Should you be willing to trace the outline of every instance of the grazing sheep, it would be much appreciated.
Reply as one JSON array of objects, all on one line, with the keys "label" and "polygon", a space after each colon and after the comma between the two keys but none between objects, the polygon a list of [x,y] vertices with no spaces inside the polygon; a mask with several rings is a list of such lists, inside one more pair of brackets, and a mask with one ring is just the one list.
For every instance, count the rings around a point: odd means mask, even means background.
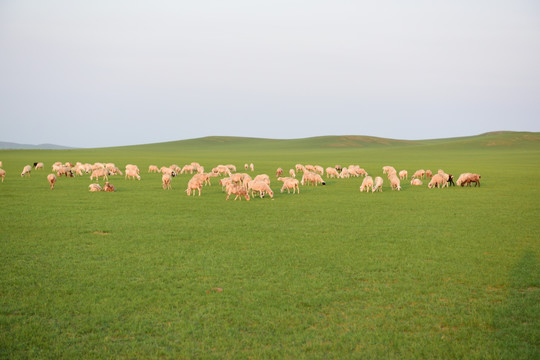
[{"label": "grazing sheep", "polygon": [[368,193],[370,189],[371,191],[373,187],[373,178],[370,176],[366,176],[363,180],[361,185],[360,188],[360,192],[363,192],[364,190]]},{"label": "grazing sheep", "polygon": [[169,189],[171,189],[171,176],[168,174],[163,174],[162,177],[162,186],[164,190]]},{"label": "grazing sheep", "polygon": [[317,187],[319,183],[323,185],[326,185],[325,181],[324,181],[320,175],[313,172],[307,171],[303,173],[303,176],[301,182],[302,185],[311,185],[315,184]]},{"label": "grazing sheep", "polygon": [[357,174],[360,176],[367,176],[368,174],[363,168],[359,168],[357,169],[356,170]]},{"label": "grazing sheep", "polygon": [[160,172],[158,167],[155,165],[150,165],[148,169],[148,172],[151,173],[158,173]]},{"label": "grazing sheep", "polygon": [[338,172],[335,168],[329,167],[326,170],[326,174],[327,178],[334,178],[339,177],[339,173]]},{"label": "grazing sheep", "polygon": [[266,174],[261,174],[256,176],[255,175],[254,181],[259,181],[264,182],[268,185],[270,185],[271,181],[270,182],[270,177]]},{"label": "grazing sheep", "polygon": [[412,179],[411,181],[411,185],[415,186],[419,186],[423,184],[421,180],[419,179]]},{"label": "grazing sheep", "polygon": [[133,179],[137,178],[137,180],[141,180],[141,178],[137,171],[133,169],[126,169],[125,178],[126,179],[130,179],[135,180]]},{"label": "grazing sheep", "polygon": [[232,184],[232,181],[230,177],[228,177],[220,179],[219,183],[222,187],[222,189],[224,192],[228,185]]},{"label": "grazing sheep", "polygon": [[429,187],[430,189],[436,187],[440,188],[445,186],[446,182],[446,181],[443,176],[439,174],[435,174],[431,179],[431,180],[428,185],[428,189]]},{"label": "grazing sheep", "polygon": [[372,192],[376,192],[377,191],[382,192],[383,179],[380,177],[376,177],[374,181],[374,186],[373,184]]},{"label": "grazing sheep", "polygon": [[411,178],[413,179],[416,178],[420,178],[420,179],[424,177],[425,175],[425,170],[421,169],[419,170],[417,170]]},{"label": "grazing sheep", "polygon": [[53,174],[49,174],[47,177],[47,179],[50,185],[50,188],[51,190],[55,188],[54,187],[56,180],[56,176]]},{"label": "grazing sheep", "polygon": [[400,180],[395,174],[389,178],[392,190],[396,190],[401,191]]},{"label": "grazing sheep", "polygon": [[281,189],[281,193],[283,193],[286,188],[287,190],[287,192],[290,193],[290,189],[293,189],[293,195],[296,191],[297,190],[299,195],[299,181],[296,179],[286,178]]},{"label": "grazing sheep", "polygon": [[26,175],[30,176],[30,174],[32,167],[30,165],[26,165],[26,167],[25,165],[21,174],[21,177],[24,177]]},{"label": "grazing sheep", "polygon": [[315,165],[314,167],[314,171],[320,175],[322,176],[324,175],[324,171],[323,167],[319,166],[320,165]]},{"label": "grazing sheep", "polygon": [[107,181],[104,186],[103,189],[103,191],[108,192],[112,192],[116,191],[115,187]]},{"label": "grazing sheep", "polygon": [[181,168],[177,165],[175,164],[173,164],[169,166],[169,170],[170,169],[176,173],[174,174],[177,174],[181,172]]},{"label": "grazing sheep", "polygon": [[167,174],[175,178],[176,174],[175,170],[174,170],[169,167],[166,167],[164,166],[160,168],[160,172],[163,174]]},{"label": "grazing sheep", "polygon": [[401,170],[399,173],[399,177],[401,180],[408,179],[408,174],[407,170]]},{"label": "grazing sheep", "polygon": [[6,171],[2,169],[0,169],[0,176],[2,179],[2,184],[4,181],[4,179],[6,175]]},{"label": "grazing sheep", "polygon": [[472,183],[475,183],[475,187],[480,185],[480,180],[481,176],[477,174],[467,173],[465,173],[460,175],[460,176],[456,182],[457,185],[463,187],[464,185],[471,186]]},{"label": "grazing sheep", "polygon": [[296,178],[296,174],[294,170],[295,169],[291,169],[289,170],[289,174],[292,178]]},{"label": "grazing sheep", "polygon": [[387,174],[396,173],[396,171],[394,167],[390,166],[385,166],[381,169],[383,169],[383,174]]},{"label": "grazing sheep", "polygon": [[191,180],[200,182],[204,185],[208,185],[211,186],[210,179],[209,181],[210,176],[209,174],[203,173],[198,173],[194,175]]},{"label": "grazing sheep", "polygon": [[44,163],[42,162],[36,162],[38,163],[34,163],[34,168],[35,170],[44,169]]},{"label": "grazing sheep", "polygon": [[100,177],[102,177],[106,180],[108,180],[108,175],[110,175],[110,173],[107,169],[103,168],[100,168],[93,170],[90,177],[90,180],[94,180],[93,179],[99,180]]},{"label": "grazing sheep", "polygon": [[180,174],[183,174],[189,172],[191,174],[193,174],[194,169],[192,165],[186,165],[181,169]]},{"label": "grazing sheep", "polygon": [[248,187],[250,191],[251,189],[252,196],[254,196],[253,192],[259,192],[260,196],[260,198],[262,198],[268,193],[272,199],[274,193],[266,182],[254,180],[249,182]]},{"label": "grazing sheep", "polygon": [[278,168],[276,171],[276,177],[281,177],[279,176],[283,175],[283,170],[282,168]]},{"label": "grazing sheep", "polygon": [[227,187],[227,195],[226,200],[229,200],[229,198],[231,194],[235,195],[235,202],[239,197],[241,202],[243,196],[248,202],[250,199],[247,189],[243,186],[238,185],[234,184],[229,184]]},{"label": "grazing sheep", "polygon": [[433,174],[431,170],[427,169],[429,170],[426,170],[425,175],[426,175],[426,179],[431,178],[432,178]]},{"label": "grazing sheep", "polygon": [[74,175],[71,169],[71,167],[65,165],[61,165],[58,169],[57,173],[55,174],[59,177],[63,175],[64,175],[67,177],[74,177]]},{"label": "grazing sheep", "polygon": [[348,168],[346,167],[344,167],[341,172],[339,176],[341,178],[350,178],[350,173]]},{"label": "grazing sheep", "polygon": [[187,195],[190,196],[192,191],[193,191],[193,196],[195,196],[195,190],[198,190],[200,196],[201,194],[203,183],[197,179],[192,179],[188,182],[188,186],[186,190]]},{"label": "grazing sheep", "polygon": [[125,166],[126,170],[126,172],[129,170],[133,170],[138,174],[140,174],[140,171],[137,165],[129,164]]},{"label": "grazing sheep", "polygon": [[102,191],[102,189],[100,185],[96,183],[94,183],[89,185],[89,191],[91,192],[95,192]]},{"label": "grazing sheep", "polygon": [[305,172],[306,169],[305,169],[304,165],[300,164],[296,164],[295,167],[296,172],[301,172],[299,171]]},{"label": "grazing sheep", "polygon": [[[232,172],[236,172],[237,170],[236,166],[231,164],[226,164],[228,165],[224,165]],[[200,165],[198,166],[197,167],[197,168],[201,166]]]}]

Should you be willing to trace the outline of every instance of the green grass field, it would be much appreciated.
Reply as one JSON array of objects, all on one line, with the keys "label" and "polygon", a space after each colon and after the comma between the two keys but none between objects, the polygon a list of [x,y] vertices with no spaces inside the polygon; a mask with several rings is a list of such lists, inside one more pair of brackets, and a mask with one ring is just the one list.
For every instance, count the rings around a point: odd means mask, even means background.
[{"label": "green grass field", "polygon": [[[19,359],[203,358],[374,359],[538,359],[540,355],[540,144],[540,133],[494,133],[466,138],[408,141],[355,137],[328,137],[293,140],[272,140],[217,137],[129,147],[68,150],[1,150],[0,157],[8,176],[0,186],[0,358]],[[402,183],[403,191],[391,191],[387,180],[382,193],[359,193],[362,178],[329,179],[326,186],[302,187],[299,195],[281,194],[275,176],[276,167],[291,168],[297,163],[326,166],[358,164],[374,176],[382,176],[382,165],[392,165],[398,170],[443,169],[449,173],[475,172],[482,175],[481,187],[430,189]],[[207,170],[219,164],[234,164],[243,172],[243,163],[255,163],[255,174],[269,173],[276,197],[243,201],[227,201],[215,177],[211,187],[204,187],[202,196],[188,197],[184,191],[190,175],[174,177],[171,191],[161,190],[161,174],[147,174],[148,165],[184,164],[199,161]],[[46,180],[53,162],[113,162],[122,169],[130,162],[140,167],[142,181],[110,177],[117,190],[113,193],[89,193],[90,177],[59,178],[52,192]],[[46,170],[34,171],[26,179],[19,176],[24,165],[43,160]]]}]

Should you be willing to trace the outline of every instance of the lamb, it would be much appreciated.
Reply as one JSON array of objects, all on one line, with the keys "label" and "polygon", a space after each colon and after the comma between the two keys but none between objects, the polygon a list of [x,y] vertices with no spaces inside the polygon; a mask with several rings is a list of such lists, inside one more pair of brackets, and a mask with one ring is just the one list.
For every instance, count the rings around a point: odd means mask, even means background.
[{"label": "lamb", "polygon": [[51,190],[55,188],[54,187],[56,180],[56,176],[52,173],[47,176],[47,179],[50,185],[50,188]]},{"label": "lamb", "polygon": [[89,185],[89,191],[94,192],[102,191],[102,189],[100,185],[96,183],[94,183]]},{"label": "lamb", "polygon": [[141,178],[139,174],[138,174],[136,170],[132,169],[126,169],[125,178],[126,179],[133,179],[137,178],[137,180],[140,180]]},{"label": "lamb", "polygon": [[107,169],[103,168],[99,169],[97,169],[93,170],[91,174],[90,179],[91,181],[94,177],[98,181],[100,177],[102,177],[106,180],[108,180],[108,175],[110,175],[110,173]]},{"label": "lamb", "polygon": [[286,188],[287,190],[287,192],[290,193],[290,189],[292,189],[294,194],[297,189],[299,195],[299,181],[296,179],[286,178],[281,189],[281,193],[283,193]]},{"label": "lamb", "polygon": [[335,168],[329,167],[326,170],[326,174],[327,178],[334,178],[339,177],[339,173],[338,172]]},{"label": "lamb", "polygon": [[360,188],[360,192],[362,192],[365,190],[367,192],[373,188],[373,180],[371,176],[366,176],[363,180],[361,185]]},{"label": "lamb", "polygon": [[408,179],[408,174],[407,170],[402,170],[399,172],[399,176],[400,180]]},{"label": "lamb", "polygon": [[420,178],[420,179],[424,177],[425,175],[425,170],[421,169],[419,170],[417,170],[412,177],[412,179],[416,178]]},{"label": "lamb", "polygon": [[2,184],[4,181],[4,179],[6,175],[6,171],[0,168],[0,176],[2,179]]},{"label": "lamb", "polygon": [[382,192],[383,179],[380,177],[376,177],[374,181],[374,186],[373,184],[372,192],[376,192],[377,191]]},{"label": "lamb", "polygon": [[241,202],[243,196],[249,202],[250,198],[246,188],[242,186],[234,184],[229,184],[227,187],[227,195],[226,200],[229,200],[230,195],[232,194],[236,195],[234,200],[236,201],[239,197]]},{"label": "lamb", "polygon": [[171,176],[168,174],[163,174],[162,177],[162,186],[164,190],[169,189],[171,189]]},{"label": "lamb", "polygon": [[108,192],[112,192],[116,191],[115,187],[107,181],[104,186],[103,189],[103,191]]},{"label": "lamb", "polygon": [[396,176],[394,175],[389,178],[391,185],[392,190],[396,190],[400,191],[401,189],[400,183],[400,179]]},{"label": "lamb", "polygon": [[253,193],[255,192],[259,192],[260,196],[260,198],[263,198],[266,193],[268,193],[272,199],[274,193],[266,182],[262,181],[252,180],[254,181],[249,182],[248,187],[250,191],[251,189],[252,195],[254,197]]},{"label": "lamb", "polygon": [[26,175],[30,176],[30,174],[32,167],[30,165],[26,165],[26,167],[25,165],[21,174],[21,177],[24,177]]},{"label": "lamb", "polygon": [[296,174],[294,170],[295,169],[290,169],[289,172],[290,177],[295,178],[296,178]]},{"label": "lamb", "polygon": [[428,188],[434,188],[435,186],[439,188],[444,187],[444,186],[446,183],[446,181],[443,176],[439,174],[435,174],[431,179],[431,180],[428,185]]},{"label": "lamb", "polygon": [[155,165],[150,165],[148,169],[148,172],[151,173],[158,173],[160,172],[158,167]]},{"label": "lamb", "polygon": [[280,177],[283,173],[283,169],[282,168],[278,168],[276,171],[276,177]]},{"label": "lamb", "polygon": [[423,184],[421,180],[419,179],[412,179],[411,181],[411,185],[416,186],[421,186]]},{"label": "lamb", "polygon": [[188,182],[188,186],[186,190],[187,195],[190,196],[192,191],[193,191],[193,196],[195,196],[195,190],[198,190],[199,194],[199,196],[201,195],[202,187],[203,186],[202,182],[197,179],[192,179]]}]

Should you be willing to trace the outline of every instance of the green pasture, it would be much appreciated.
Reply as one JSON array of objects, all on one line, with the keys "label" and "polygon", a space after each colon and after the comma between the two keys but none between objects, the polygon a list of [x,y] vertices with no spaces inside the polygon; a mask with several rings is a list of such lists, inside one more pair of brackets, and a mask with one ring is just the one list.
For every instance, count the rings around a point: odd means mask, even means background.
[{"label": "green pasture", "polygon": [[[9,359],[247,359],[538,359],[540,355],[540,133],[494,133],[474,137],[418,141],[404,141],[359,137],[328,137],[293,140],[275,140],[217,137],[129,147],[65,150],[1,150],[0,157],[7,175],[0,188],[0,358]],[[326,166],[358,164],[373,176],[382,176],[382,166],[391,165],[398,170],[441,169],[456,176],[467,171],[481,174],[481,187],[430,189],[402,183],[402,192],[391,191],[387,180],[381,193],[359,193],[362,178],[328,179],[326,186],[301,187],[300,194],[280,194],[274,171],[280,166],[287,171],[298,163]],[[216,177],[200,196],[188,197],[185,191],[190,174],[173,178],[171,191],[161,190],[161,174],[147,174],[148,165],[184,165],[196,160],[208,170],[220,164],[235,164],[242,173],[244,163],[255,163],[255,174],[270,174],[275,197],[227,202]],[[127,163],[139,165],[142,180],[126,180],[120,176],[110,178],[116,193],[89,193],[90,177],[59,178],[53,191],[45,180],[54,162],[114,162],[122,171]],[[20,177],[23,165],[44,161],[46,170],[32,171],[31,177]]]}]

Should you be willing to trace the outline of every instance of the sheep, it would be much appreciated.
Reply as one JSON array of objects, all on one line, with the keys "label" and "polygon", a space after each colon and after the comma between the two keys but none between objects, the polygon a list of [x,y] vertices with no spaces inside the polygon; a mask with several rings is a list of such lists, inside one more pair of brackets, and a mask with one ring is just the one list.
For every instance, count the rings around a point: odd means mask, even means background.
[{"label": "sheep", "polygon": [[163,174],[162,177],[162,186],[164,190],[169,189],[171,189],[171,176],[168,174]]},{"label": "sheep", "polygon": [[407,170],[402,170],[399,172],[399,176],[400,180],[408,179],[408,174]]},{"label": "sheep", "polygon": [[103,168],[99,169],[97,169],[93,170],[91,174],[90,179],[91,181],[94,177],[98,181],[100,177],[102,177],[106,180],[108,180],[108,175],[110,175],[110,173],[107,169]]},{"label": "sheep", "polygon": [[[236,172],[237,170],[236,166],[231,164],[226,164],[228,165],[224,165],[232,172]],[[201,166],[200,165],[198,166],[197,167],[197,168]]]},{"label": "sheep", "polygon": [[254,196],[253,193],[255,192],[259,192],[260,196],[262,199],[267,192],[269,194],[272,199],[273,197],[273,192],[267,183],[263,181],[251,180],[248,185],[248,189],[251,190],[252,196]]},{"label": "sheep", "polygon": [[286,178],[281,189],[281,193],[283,193],[286,188],[287,190],[287,192],[290,193],[290,189],[292,189],[294,194],[297,189],[299,195],[299,182],[297,179],[287,178]]},{"label": "sheep", "polygon": [[334,178],[339,177],[339,173],[338,172],[335,168],[329,167],[327,168],[326,169],[326,177],[329,178]]},{"label": "sheep", "polygon": [[360,192],[363,192],[365,189],[367,193],[368,191],[373,189],[373,180],[371,176],[366,176],[363,180],[361,185],[360,188]]},{"label": "sheep", "polygon": [[44,163],[42,162],[36,162],[38,163],[34,163],[34,168],[35,170],[44,169]]},{"label": "sheep", "polygon": [[95,192],[102,191],[102,189],[100,185],[96,183],[94,183],[89,185],[89,191],[91,192]]},{"label": "sheep", "polygon": [[3,165],[2,161],[0,161],[0,167],[4,166]]},{"label": "sheep", "polygon": [[4,179],[6,175],[6,171],[0,168],[0,176],[2,179],[2,184],[4,181]]},{"label": "sheep", "polygon": [[65,165],[61,165],[58,169],[57,173],[55,174],[59,177],[63,175],[64,175],[67,177],[74,177],[74,175],[71,169],[71,167]]},{"label": "sheep", "polygon": [[324,175],[324,171],[323,167],[319,166],[320,165],[315,165],[314,167],[314,171],[320,175]]},{"label": "sheep", "polygon": [[191,180],[200,182],[204,185],[208,185],[211,186],[210,180],[209,179],[210,175],[208,174],[203,173],[203,174],[198,173],[194,175]]},{"label": "sheep", "polygon": [[126,170],[127,173],[128,170],[132,170],[136,171],[137,174],[140,174],[140,171],[138,167],[136,166],[138,165],[129,164],[125,166]]},{"label": "sheep", "polygon": [[230,195],[232,194],[236,195],[234,200],[236,201],[239,197],[241,202],[243,196],[249,202],[250,198],[246,188],[242,186],[234,184],[229,184],[227,187],[227,195],[226,200],[229,200]]},{"label": "sheep", "polygon": [[396,172],[395,168],[391,166],[383,166],[383,174],[389,174],[393,172],[394,173]]},{"label": "sheep", "polygon": [[181,168],[177,165],[175,164],[173,164],[168,167],[177,174],[181,172]]},{"label": "sheep", "polygon": [[30,165],[26,165],[26,167],[25,165],[21,174],[21,177],[24,177],[26,175],[30,176],[30,174],[32,167]]},{"label": "sheep", "polygon": [[254,164],[252,163],[250,163],[250,168],[251,172],[254,172]]},{"label": "sheep", "polygon": [[336,171],[341,172],[342,170],[342,166],[338,164],[336,164],[335,167]]},{"label": "sheep", "polygon": [[401,189],[400,183],[400,179],[396,176],[394,175],[389,178],[391,185],[392,190],[396,190],[400,191]]},{"label": "sheep", "polygon": [[245,170],[247,171],[249,167],[249,166],[246,162],[244,165]]},{"label": "sheep", "polygon": [[290,177],[295,178],[296,178],[296,174],[294,169],[291,168],[289,171],[289,173]]},{"label": "sheep", "polygon": [[306,170],[304,166],[305,165],[300,164],[296,164],[295,167],[296,172],[301,172],[299,171],[305,172]]},{"label": "sheep", "polygon": [[421,180],[419,179],[412,179],[411,181],[411,185],[416,186],[421,186],[423,184]]},{"label": "sheep", "polygon": [[358,168],[356,171],[359,176],[366,176],[369,174],[362,168]]},{"label": "sheep", "polygon": [[420,179],[424,177],[425,175],[425,170],[421,169],[419,170],[417,170],[411,178],[413,179],[416,178],[420,178]]},{"label": "sheep", "polygon": [[193,162],[190,164],[193,168],[194,169],[195,169],[201,166],[198,162]]},{"label": "sheep", "polygon": [[155,165],[150,165],[148,169],[148,173],[158,173],[160,172],[158,167]]},{"label": "sheep", "polygon": [[282,168],[278,168],[276,171],[276,177],[280,177],[283,173],[283,169]]},{"label": "sheep", "polygon": [[480,186],[480,180],[481,176],[477,174],[468,173],[464,173],[462,174],[461,174],[456,182],[457,185],[462,187],[465,185],[470,186],[470,184],[474,182],[476,186]]},{"label": "sheep", "polygon": [[344,167],[341,172],[339,176],[341,178],[350,178],[350,174],[348,168],[346,167]]},{"label": "sheep", "polygon": [[173,177],[177,176],[176,175],[176,172],[174,170],[169,167],[166,167],[164,166],[160,168],[160,172],[163,174],[167,174]]},{"label": "sheep", "polygon": [[212,172],[216,173],[220,175],[226,174],[229,176],[231,176],[231,172],[230,172],[229,168],[223,165],[218,165],[218,166],[212,169]]},{"label": "sheep", "polygon": [[54,187],[56,180],[56,176],[52,173],[47,176],[47,179],[50,185],[50,188],[51,190],[55,188]]},{"label": "sheep", "polygon": [[266,174],[261,174],[256,176],[255,175],[254,181],[260,181],[264,182],[268,185],[270,185],[271,181],[270,182],[270,177]]},{"label": "sheep", "polygon": [[135,180],[133,179],[137,178],[137,180],[141,180],[141,178],[139,174],[138,174],[136,170],[132,169],[126,169],[125,178],[126,179],[130,179]]},{"label": "sheep", "polygon": [[426,175],[426,179],[428,178],[432,178],[433,174],[431,170],[427,169],[429,170],[426,170],[425,175]]},{"label": "sheep", "polygon": [[111,169],[110,172],[111,175],[118,175],[122,176],[123,174],[121,170],[117,167],[115,167]]},{"label": "sheep", "polygon": [[112,192],[116,191],[116,188],[111,184],[107,181],[104,186],[103,189],[103,191],[108,192]]},{"label": "sheep", "polygon": [[229,184],[232,184],[232,181],[230,177],[227,177],[220,179],[219,183],[222,187],[223,192]]},{"label": "sheep", "polygon": [[181,169],[180,174],[188,173],[187,172],[189,171],[191,175],[193,173],[194,169],[192,165],[186,165]]},{"label": "sheep", "polygon": [[428,189],[429,187],[430,189],[436,187],[440,188],[445,186],[446,182],[446,181],[443,176],[439,174],[435,174],[431,179],[431,180],[428,185]]},{"label": "sheep", "polygon": [[315,184],[316,187],[320,182],[322,185],[326,185],[326,183],[319,174],[314,173],[309,171],[305,171],[301,181],[302,186],[303,185],[310,185]]},{"label": "sheep", "polygon": [[188,182],[188,186],[186,190],[187,195],[190,196],[192,191],[193,191],[193,196],[195,196],[195,190],[198,190],[200,197],[201,193],[203,184],[202,183],[199,179],[192,179]]},{"label": "sheep", "polygon": [[376,192],[377,191],[382,192],[383,179],[380,177],[376,177],[374,181],[374,186],[373,184],[372,192]]}]

